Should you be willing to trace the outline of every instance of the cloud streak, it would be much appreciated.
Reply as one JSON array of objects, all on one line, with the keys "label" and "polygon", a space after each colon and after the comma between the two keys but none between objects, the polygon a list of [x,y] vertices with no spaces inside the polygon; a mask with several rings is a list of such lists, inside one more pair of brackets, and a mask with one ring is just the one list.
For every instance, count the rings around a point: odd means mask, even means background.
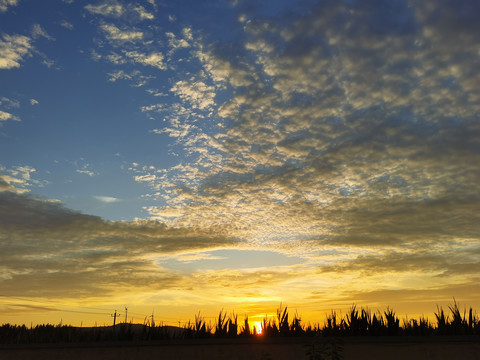
[{"label": "cloud streak", "polygon": [[[155,264],[155,259],[161,255],[232,246],[236,242],[217,232],[210,234],[207,230],[170,228],[152,221],[121,222],[107,222],[98,217],[81,214],[67,209],[59,203],[4,191],[0,195],[1,260],[2,264],[1,280],[3,296],[37,296],[42,297],[54,295],[66,298],[80,296],[95,297],[113,293],[120,288],[164,288],[178,285],[182,277]],[[103,201],[111,202],[113,198],[101,197]],[[11,190],[7,185],[4,190]]]}]

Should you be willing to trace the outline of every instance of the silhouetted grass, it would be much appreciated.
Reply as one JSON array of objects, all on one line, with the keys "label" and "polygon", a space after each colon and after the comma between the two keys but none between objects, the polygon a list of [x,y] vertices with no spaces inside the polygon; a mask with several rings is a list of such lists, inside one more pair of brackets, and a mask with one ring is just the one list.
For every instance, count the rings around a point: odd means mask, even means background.
[{"label": "silhouetted grass", "polygon": [[[404,318],[402,326],[393,309],[388,307],[383,313],[379,312],[372,314],[368,308],[358,308],[354,304],[343,318],[333,311],[327,317],[323,326],[316,324],[303,325],[300,317],[297,313],[290,319],[287,307],[280,306],[275,317],[265,316],[262,323],[262,338],[281,337],[294,337],[305,336],[315,338],[334,338],[350,336],[448,336],[480,335],[480,319],[471,307],[462,312],[455,300],[448,308],[447,314],[441,306],[435,311],[436,324],[422,316],[419,320]],[[249,338],[258,337],[255,327],[250,326],[248,316],[245,317],[243,326],[239,327],[236,314],[229,315],[221,310],[214,325],[207,323],[199,312],[195,317],[195,321],[187,323],[183,328],[169,326],[157,325],[152,321],[146,321],[142,324],[122,323],[114,327],[95,327],[81,328],[64,325],[40,325],[30,327],[5,324],[0,327],[0,343],[7,344],[94,342],[121,341],[143,341],[177,339],[234,338],[238,337]],[[324,343],[313,343],[309,353],[313,359],[321,347],[327,346],[332,352],[336,349]]]}]

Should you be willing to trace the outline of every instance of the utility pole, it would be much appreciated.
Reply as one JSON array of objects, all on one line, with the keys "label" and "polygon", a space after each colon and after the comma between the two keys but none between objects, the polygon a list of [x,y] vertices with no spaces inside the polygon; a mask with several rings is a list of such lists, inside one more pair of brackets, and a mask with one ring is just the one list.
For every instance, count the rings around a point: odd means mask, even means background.
[{"label": "utility pole", "polygon": [[112,315],[110,316],[114,318],[113,327],[115,327],[116,322],[116,318],[120,316],[120,313],[117,313],[117,310],[115,310],[114,314],[110,314]]},{"label": "utility pole", "polygon": [[124,305],[125,311],[125,325],[127,322],[127,316],[128,308],[125,306]]}]

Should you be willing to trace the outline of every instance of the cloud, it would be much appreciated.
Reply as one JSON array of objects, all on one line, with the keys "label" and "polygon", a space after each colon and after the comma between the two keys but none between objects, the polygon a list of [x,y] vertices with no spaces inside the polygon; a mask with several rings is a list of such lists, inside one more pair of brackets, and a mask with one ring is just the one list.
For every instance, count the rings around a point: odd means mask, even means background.
[{"label": "cloud", "polygon": [[46,38],[46,39],[52,41],[56,39],[54,38],[50,35],[38,24],[34,24],[32,27],[31,33],[34,40],[41,37]]},{"label": "cloud", "polygon": [[3,40],[0,40],[0,69],[7,69],[16,68],[20,67],[20,62],[31,55],[33,48],[30,38],[22,35],[11,35],[3,34],[2,36]]},{"label": "cloud", "polygon": [[105,33],[108,40],[116,42],[133,42],[138,41],[143,39],[143,33],[140,31],[123,31],[118,28],[114,25],[110,24],[105,24],[100,27]]},{"label": "cloud", "polygon": [[81,169],[77,169],[76,172],[80,174],[85,174],[91,177],[95,176],[96,174],[96,173],[90,170]]},{"label": "cloud", "polygon": [[89,4],[85,6],[85,9],[91,13],[108,17],[119,17],[123,15],[125,10],[123,5],[122,5],[116,1],[110,1],[108,2],[104,2],[97,5],[93,5]]},{"label": "cloud", "polygon": [[2,183],[0,191],[11,191],[16,193],[20,193],[29,192],[28,188],[34,185],[40,185],[42,182],[33,178],[32,174],[36,172],[35,168],[28,166],[15,166],[11,168],[6,168],[0,165],[0,182]]},{"label": "cloud", "polygon": [[[417,246],[423,250],[434,244],[444,247],[450,241],[458,241],[461,247],[475,246],[476,235],[479,164],[479,99],[475,90],[478,40],[468,34],[478,25],[455,2],[447,2],[440,18],[433,15],[441,6],[432,2],[426,7],[409,7],[397,1],[380,10],[362,2],[351,4],[325,2],[300,15],[290,13],[279,19],[256,16],[244,25],[244,38],[236,44],[196,44],[194,53],[202,68],[198,75],[174,82],[172,90],[180,98],[178,105],[144,106],[144,110],[164,115],[167,125],[152,131],[180,139],[177,143],[191,158],[161,173],[136,168],[136,180],[150,184],[165,205],[147,208],[152,216],[174,226],[210,226],[220,223],[233,236],[281,249],[298,247],[296,251],[314,251],[322,246],[362,248]],[[442,42],[443,24],[462,39],[456,55]],[[208,126],[196,121],[207,108],[210,112]],[[226,98],[215,96],[221,91],[232,95]],[[466,24],[459,19],[467,17]]]},{"label": "cloud", "polygon": [[15,179],[7,175],[1,174],[0,175],[0,192],[5,191],[13,192],[14,193],[23,193],[29,191],[25,189],[19,189],[12,185],[12,183],[15,183]]},{"label": "cloud", "polygon": [[215,99],[215,87],[206,85],[204,82],[192,80],[190,81],[178,81],[170,90],[178,96],[185,101],[189,102],[193,109],[197,109],[204,110],[209,107],[215,104],[214,97]]},{"label": "cloud", "polygon": [[154,15],[146,10],[143,6],[139,5],[136,5],[132,7],[132,10],[136,12],[141,20],[154,20]]},{"label": "cloud", "polygon": [[184,34],[188,35],[184,38],[178,39],[175,35],[175,34],[171,32],[167,32],[165,35],[167,36],[168,40],[169,46],[171,49],[169,53],[170,55],[178,49],[187,48],[191,46],[188,41],[188,40],[192,40],[192,38],[191,29],[187,28],[185,29],[184,30]]},{"label": "cloud", "polygon": [[94,198],[102,202],[107,203],[112,203],[120,201],[120,199],[114,197],[106,196],[94,196]]},{"label": "cloud", "polygon": [[131,59],[133,62],[138,63],[144,66],[151,66],[161,70],[166,70],[166,66],[164,62],[164,55],[160,52],[143,53],[136,51],[125,51],[124,54],[127,58]]},{"label": "cloud", "polygon": [[162,224],[150,221],[122,222],[107,222],[98,217],[81,214],[67,209],[58,203],[29,196],[15,194],[4,190],[0,195],[0,258],[4,269],[0,279],[3,295],[10,296],[56,296],[61,298],[96,297],[115,293],[119,289],[151,289],[168,289],[181,283],[182,277],[157,265],[155,261],[157,255],[191,253],[196,250],[221,248],[236,243],[217,232],[209,232],[205,230],[169,228]]},{"label": "cloud", "polygon": [[118,1],[114,0],[110,0],[101,2],[97,5],[90,4],[85,6],[85,9],[91,13],[96,15],[100,15],[105,17],[122,18],[128,19],[130,21],[137,21],[152,20],[155,18],[153,14],[147,11],[143,6],[136,3],[129,3],[126,5],[124,5]]},{"label": "cloud", "polygon": [[73,30],[74,26],[74,25],[66,20],[62,20],[60,23],[61,26],[69,30]]},{"label": "cloud", "polygon": [[15,6],[18,4],[18,0],[0,0],[0,12],[6,12],[10,6]]},{"label": "cloud", "polygon": [[[20,107],[20,103],[18,100],[6,98],[7,97],[1,97],[0,100],[0,106],[10,110],[11,109],[16,109]],[[9,112],[4,111],[0,110],[0,121],[6,121],[10,120],[17,121],[21,121],[21,119],[17,116]]]},{"label": "cloud", "polygon": [[135,70],[130,73],[126,73],[126,72],[122,70],[118,70],[111,73],[108,73],[109,76],[108,81],[113,82],[115,82],[119,80],[129,80],[134,82],[133,86],[138,87],[144,86],[144,85],[148,83],[149,80],[154,79],[154,76],[149,75],[151,76],[143,75],[140,71],[136,70]]},{"label": "cloud", "polygon": [[12,113],[5,112],[1,110],[0,111],[0,121],[14,120],[15,121],[21,121],[19,117],[16,116],[11,114]]},{"label": "cloud", "polygon": [[33,106],[39,104],[39,100],[38,102],[37,100],[32,98],[31,100],[30,98],[30,104]]},{"label": "cloud", "polygon": [[18,100],[6,98],[7,97],[4,97],[0,98],[0,105],[5,107],[9,109],[15,108],[19,108],[20,107],[20,103]]}]

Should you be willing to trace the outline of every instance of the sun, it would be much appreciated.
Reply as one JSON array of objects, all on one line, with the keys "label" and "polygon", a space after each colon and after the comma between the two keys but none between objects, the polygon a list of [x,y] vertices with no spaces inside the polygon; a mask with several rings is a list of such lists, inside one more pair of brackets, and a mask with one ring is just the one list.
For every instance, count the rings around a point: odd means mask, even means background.
[{"label": "sun", "polygon": [[262,335],[263,331],[263,327],[261,326],[263,326],[262,322],[255,322],[253,323],[253,327],[252,332],[254,328],[255,330],[257,335]]}]

